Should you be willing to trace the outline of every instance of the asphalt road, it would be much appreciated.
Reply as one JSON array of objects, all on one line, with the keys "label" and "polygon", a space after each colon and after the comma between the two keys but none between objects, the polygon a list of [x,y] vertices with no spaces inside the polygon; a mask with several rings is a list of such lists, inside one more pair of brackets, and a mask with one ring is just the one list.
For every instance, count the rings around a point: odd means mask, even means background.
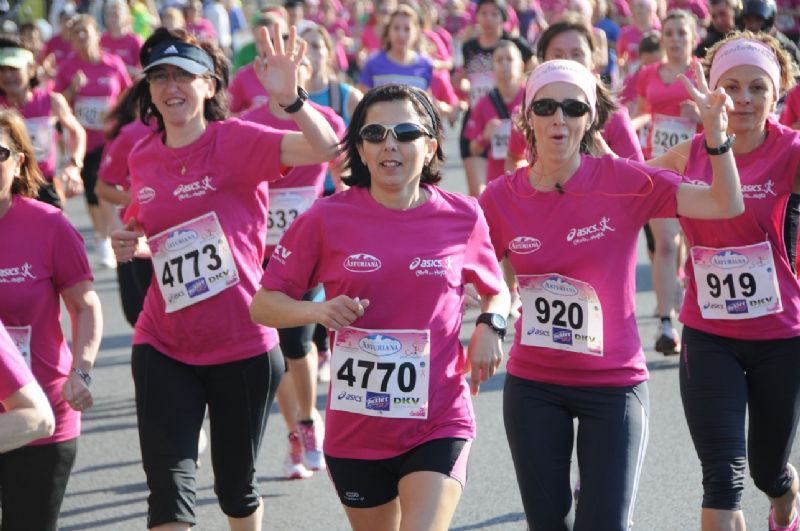
[{"label": "asphalt road", "polygon": [[[104,337],[93,375],[94,407],[85,414],[77,459],[62,508],[61,530],[140,530],[145,528],[147,490],[140,460],[130,366],[131,329],[125,322],[119,302],[114,271],[96,270],[96,288],[102,300],[105,323]],[[650,439],[636,504],[634,529],[648,531],[685,531],[699,529],[700,469],[685,423],[679,397],[677,360],[652,352],[656,323],[652,315],[655,307],[646,256],[641,250],[637,273],[639,326],[651,372],[650,389],[651,408]],[[479,432],[472,451],[468,483],[452,524],[451,530],[524,530],[526,526],[502,423],[501,401],[504,371],[482,386],[480,395],[474,400]],[[264,528],[278,530],[343,530],[350,529],[326,473],[319,473],[307,480],[285,481],[280,472],[286,449],[286,429],[278,411],[272,411],[257,468],[265,509]],[[204,454],[198,471],[197,530],[226,530],[228,525],[216,502],[208,453]],[[748,479],[743,506],[751,529],[766,529],[768,503]],[[462,192],[466,189],[454,132],[446,142],[445,151],[449,156],[443,188]],[[93,241],[83,202],[74,199],[68,206],[68,215],[84,234],[91,252]],[[467,342],[476,315],[468,314],[461,337]],[[326,386],[319,386],[319,408],[324,408]],[[798,466],[799,445],[795,443],[791,461]]]}]

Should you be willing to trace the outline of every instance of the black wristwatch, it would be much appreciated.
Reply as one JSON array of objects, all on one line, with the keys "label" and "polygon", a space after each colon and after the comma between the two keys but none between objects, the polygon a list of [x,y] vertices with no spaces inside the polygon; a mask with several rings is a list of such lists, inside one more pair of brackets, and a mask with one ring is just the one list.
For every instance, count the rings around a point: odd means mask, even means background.
[{"label": "black wristwatch", "polygon": [[505,337],[507,329],[507,321],[502,315],[495,313],[481,313],[476,320],[476,325],[482,323],[489,325],[499,336],[502,341]]},{"label": "black wristwatch", "polygon": [[706,140],[704,140],[704,145],[706,152],[710,155],[720,155],[725,153],[729,151],[732,147],[735,141],[736,135],[731,133],[723,144],[716,148],[710,148],[708,145]]},{"label": "black wristwatch", "polygon": [[87,372],[78,367],[72,368],[72,372],[78,375],[82,380],[87,388],[92,384],[92,379],[91,375]]},{"label": "black wristwatch", "polygon": [[287,106],[281,106],[286,113],[292,114],[300,110],[304,103],[308,98],[309,96],[306,90],[299,86],[298,87],[297,92],[298,96],[296,100],[291,104]]}]

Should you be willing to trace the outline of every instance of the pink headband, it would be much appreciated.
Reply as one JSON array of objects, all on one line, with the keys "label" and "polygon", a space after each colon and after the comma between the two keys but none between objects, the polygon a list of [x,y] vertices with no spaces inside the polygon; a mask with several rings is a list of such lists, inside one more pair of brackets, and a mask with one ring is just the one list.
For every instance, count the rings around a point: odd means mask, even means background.
[{"label": "pink headband", "polygon": [[722,46],[716,53],[710,70],[709,85],[713,91],[724,73],[735,67],[748,65],[757,67],[764,71],[772,81],[775,96],[777,99],[780,89],[780,83],[781,67],[773,50],[762,42],[748,39],[736,39]]},{"label": "pink headband", "polygon": [[593,122],[596,115],[596,104],[597,100],[596,89],[596,78],[588,69],[579,63],[569,60],[552,60],[540,64],[530,75],[527,81],[525,92],[525,110],[529,108],[537,92],[546,85],[557,82],[563,82],[575,85],[584,93],[591,110],[591,121]]}]

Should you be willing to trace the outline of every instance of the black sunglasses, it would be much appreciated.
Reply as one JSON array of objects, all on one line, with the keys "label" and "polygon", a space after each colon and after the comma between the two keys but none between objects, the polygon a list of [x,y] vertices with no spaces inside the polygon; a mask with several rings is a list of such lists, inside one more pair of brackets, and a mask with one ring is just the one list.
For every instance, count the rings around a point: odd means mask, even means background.
[{"label": "black sunglasses", "polygon": [[590,106],[586,103],[579,100],[571,99],[567,99],[560,102],[553,99],[541,99],[533,101],[531,107],[535,115],[545,117],[552,116],[558,108],[561,108],[564,114],[569,117],[576,118],[580,117],[590,112]]},{"label": "black sunglasses", "polygon": [[390,131],[398,142],[411,142],[423,136],[434,137],[429,131],[419,124],[405,122],[390,126],[379,123],[372,123],[364,125],[360,130],[359,135],[362,140],[371,143],[379,143],[384,141]]},{"label": "black sunglasses", "polygon": [[6,147],[0,146],[0,162],[4,162],[9,159],[12,153],[12,150]]}]

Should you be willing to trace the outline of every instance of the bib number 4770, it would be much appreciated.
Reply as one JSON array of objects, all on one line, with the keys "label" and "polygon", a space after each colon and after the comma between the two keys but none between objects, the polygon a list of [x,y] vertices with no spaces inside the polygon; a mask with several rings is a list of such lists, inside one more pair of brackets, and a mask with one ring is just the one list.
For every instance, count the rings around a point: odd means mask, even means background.
[{"label": "bib number 4770", "polygon": [[208,255],[210,262],[205,266],[211,271],[215,271],[221,268],[223,262],[217,252],[217,248],[212,244],[206,244],[200,252],[196,249],[175,257],[164,263],[161,280],[163,285],[173,287],[177,277],[177,282],[184,285],[184,277],[183,272],[184,264],[190,264],[193,274],[193,278],[197,278],[201,276],[200,265],[200,254]]},{"label": "bib number 4770", "polygon": [[396,376],[398,388],[403,392],[408,393],[413,391],[416,385],[417,376],[416,371],[416,367],[411,362],[405,362],[398,364],[391,362],[376,362],[360,359],[356,364],[354,358],[348,358],[343,364],[337,372],[337,380],[346,381],[349,387],[355,386],[358,379],[355,375],[354,365],[359,369],[364,369],[361,375],[360,388],[365,389],[370,388],[370,378],[373,372],[383,373],[380,385],[380,392],[386,392],[392,376],[396,371]]}]

